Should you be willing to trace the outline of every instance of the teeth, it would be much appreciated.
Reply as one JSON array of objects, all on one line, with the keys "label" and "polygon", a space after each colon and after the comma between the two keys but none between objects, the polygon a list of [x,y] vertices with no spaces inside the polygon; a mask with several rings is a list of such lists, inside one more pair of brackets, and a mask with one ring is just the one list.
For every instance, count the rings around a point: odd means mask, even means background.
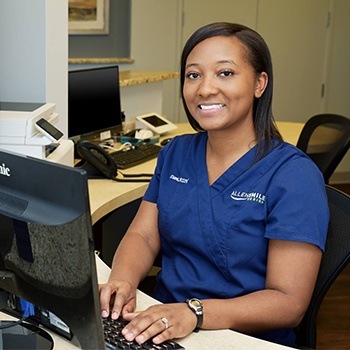
[{"label": "teeth", "polygon": [[199,105],[199,107],[203,110],[218,109],[224,107],[224,104],[215,104],[213,105]]}]

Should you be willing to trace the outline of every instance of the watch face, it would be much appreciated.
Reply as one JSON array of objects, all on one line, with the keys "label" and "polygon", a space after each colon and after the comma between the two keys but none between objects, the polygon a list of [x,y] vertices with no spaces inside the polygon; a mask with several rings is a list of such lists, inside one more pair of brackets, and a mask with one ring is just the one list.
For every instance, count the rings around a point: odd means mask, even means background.
[{"label": "watch face", "polygon": [[192,299],[191,302],[192,305],[196,308],[198,308],[202,306],[200,301],[196,299]]},{"label": "watch face", "polygon": [[202,314],[202,303],[199,299],[195,298],[191,298],[193,299],[188,300],[188,304],[191,309],[198,315]]}]

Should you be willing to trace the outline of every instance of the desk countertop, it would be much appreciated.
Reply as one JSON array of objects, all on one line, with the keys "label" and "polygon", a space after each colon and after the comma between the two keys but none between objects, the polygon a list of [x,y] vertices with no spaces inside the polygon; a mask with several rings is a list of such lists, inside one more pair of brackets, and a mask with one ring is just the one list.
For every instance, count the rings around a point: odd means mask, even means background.
[{"label": "desk countertop", "polygon": [[[236,332],[229,330],[214,330],[206,331],[202,330],[197,333],[192,333],[184,339],[180,339],[178,342],[188,350],[207,350],[211,349],[230,350],[234,349],[239,350],[276,350],[291,349],[291,348],[282,346],[268,342]],[[146,294],[138,290],[137,299],[137,309],[142,310],[159,302]],[[102,260],[97,257],[97,262],[96,260],[98,274],[100,283],[103,283],[108,280],[110,269]]]},{"label": "desk countertop", "polygon": [[[188,350],[207,350],[211,349],[230,350],[234,349],[239,350],[286,350],[291,348],[268,342],[233,331],[229,330],[221,330],[209,331],[201,330],[200,332],[191,334],[185,338],[177,340],[178,342]],[[58,335],[48,330],[54,341],[54,349],[62,350],[77,349],[77,347]],[[100,258],[96,257],[96,261],[99,283],[104,283],[108,278],[110,269]],[[138,309],[141,310],[159,302],[140,291],[138,291],[137,298]],[[14,318],[6,314],[0,312],[1,319],[6,320],[13,320]]]}]

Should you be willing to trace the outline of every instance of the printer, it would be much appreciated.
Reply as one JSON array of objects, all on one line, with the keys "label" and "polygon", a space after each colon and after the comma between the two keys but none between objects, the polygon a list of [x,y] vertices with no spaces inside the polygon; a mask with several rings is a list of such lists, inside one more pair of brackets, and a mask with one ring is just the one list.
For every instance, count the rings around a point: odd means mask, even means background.
[{"label": "printer", "polygon": [[36,123],[43,118],[55,130],[54,124],[58,122],[58,115],[55,111],[56,104],[52,103],[36,103],[0,102],[0,148],[18,153],[28,155],[33,157],[47,160],[70,166],[74,166],[74,144],[72,140],[62,139],[54,140],[42,129]]}]

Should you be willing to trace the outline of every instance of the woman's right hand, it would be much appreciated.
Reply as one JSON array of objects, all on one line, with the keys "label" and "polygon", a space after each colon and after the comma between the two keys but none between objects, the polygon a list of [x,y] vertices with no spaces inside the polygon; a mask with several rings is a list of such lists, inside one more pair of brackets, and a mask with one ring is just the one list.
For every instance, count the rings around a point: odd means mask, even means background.
[{"label": "woman's right hand", "polygon": [[116,319],[120,316],[134,311],[136,306],[136,288],[126,281],[111,280],[104,284],[99,285],[100,302],[101,308],[101,313],[102,317],[108,317],[110,313],[112,319]]}]

